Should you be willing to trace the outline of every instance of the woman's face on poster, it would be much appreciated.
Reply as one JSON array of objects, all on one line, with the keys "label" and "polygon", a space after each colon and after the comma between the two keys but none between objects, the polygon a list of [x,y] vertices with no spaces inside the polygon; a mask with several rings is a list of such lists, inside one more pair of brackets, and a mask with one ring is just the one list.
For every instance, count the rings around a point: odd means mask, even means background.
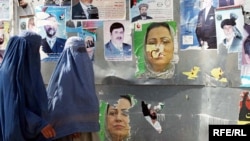
[{"label": "woman's face on poster", "polygon": [[166,28],[162,26],[158,27],[156,27],[151,29],[148,33],[148,35],[146,41],[146,57],[147,63],[148,63],[152,66],[167,66],[171,61],[173,57],[174,51],[174,45],[172,37],[170,31]]},{"label": "woman's face on poster", "polygon": [[107,129],[109,133],[112,138],[125,138],[129,136],[130,132],[130,128],[129,121],[130,121],[128,113],[129,108],[131,108],[131,104],[130,103],[127,99],[122,98],[120,99],[119,99],[117,104],[113,105],[110,105],[108,109],[107,116],[107,125]]}]

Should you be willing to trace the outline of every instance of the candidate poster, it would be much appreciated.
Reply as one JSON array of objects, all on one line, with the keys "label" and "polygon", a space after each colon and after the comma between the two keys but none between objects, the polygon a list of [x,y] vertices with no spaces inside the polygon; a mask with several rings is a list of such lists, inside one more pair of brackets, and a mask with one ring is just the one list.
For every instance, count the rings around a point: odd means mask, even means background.
[{"label": "candidate poster", "polygon": [[129,94],[126,94],[122,95],[117,95],[107,100],[102,99],[100,102],[100,112],[99,116],[100,122],[100,129],[99,133],[100,141],[104,141],[108,140],[112,141],[116,141],[117,139],[122,140],[130,140],[133,131],[131,127],[131,123],[130,118],[131,113],[130,110],[137,104],[137,100],[134,95]]},{"label": "candidate poster", "polygon": [[215,12],[215,17],[216,17],[215,21],[216,25],[216,29],[217,37],[216,35],[217,43],[217,48],[218,48],[217,52],[220,54],[224,53],[222,52],[231,53],[237,53],[242,51],[243,40],[244,40],[246,36],[246,32],[243,27],[244,25],[244,18],[242,8],[239,6],[233,6],[235,7],[225,8],[217,8]]},{"label": "candidate poster", "polygon": [[66,13],[66,9],[65,7],[51,6],[37,6],[35,9],[36,14],[35,15],[35,19],[36,23],[37,31],[42,37],[42,44],[41,42],[42,47],[41,51],[42,55],[42,60],[47,61],[55,60],[56,61],[61,53],[63,51],[66,40],[66,18],[65,20]]},{"label": "candidate poster", "polygon": [[194,49],[198,50],[203,49],[215,50],[218,48],[217,39],[217,34],[215,31],[217,27],[215,14],[216,9],[221,8],[228,8],[234,6],[239,6],[244,5],[245,2],[241,0],[230,0],[230,2],[226,2],[225,0],[202,0],[204,1],[196,0],[181,0],[180,3],[180,50]]},{"label": "candidate poster", "polygon": [[129,21],[107,21],[103,23],[104,36],[103,34],[104,40],[104,57],[106,61],[132,61],[132,52],[133,50],[132,45],[131,30]]},{"label": "candidate poster", "polygon": [[93,0],[89,2],[81,4],[80,4],[79,0],[72,0],[71,7],[71,19],[74,20],[125,20],[126,16],[126,1],[122,0]]},{"label": "candidate poster", "polygon": [[136,22],[140,20],[162,20],[164,19],[169,20],[173,20],[173,0],[153,0],[155,1],[149,0],[130,0],[130,21],[132,22]]},{"label": "candidate poster", "polygon": [[134,31],[134,53],[136,57],[137,67],[135,74],[136,78],[144,78],[148,79],[152,78],[157,79],[170,79],[174,77],[175,73],[175,69],[178,57],[176,49],[177,47],[174,40],[175,40],[176,29],[177,23],[174,21],[160,21],[162,22],[157,22],[139,23],[135,24]]}]

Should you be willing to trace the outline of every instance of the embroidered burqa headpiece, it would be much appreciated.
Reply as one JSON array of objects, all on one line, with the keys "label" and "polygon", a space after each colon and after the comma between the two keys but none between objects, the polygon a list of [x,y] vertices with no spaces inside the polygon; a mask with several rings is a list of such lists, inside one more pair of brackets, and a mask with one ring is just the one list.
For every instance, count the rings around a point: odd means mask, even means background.
[{"label": "embroidered burqa headpiece", "polygon": [[49,82],[47,90],[49,101],[49,112],[50,122],[56,131],[56,139],[76,132],[95,132],[99,131],[99,103],[98,98],[96,94],[95,88],[94,77],[93,65],[86,51],[84,40],[82,38],[73,36],[67,39],[64,50],[61,55]]},{"label": "embroidered burqa headpiece", "polygon": [[45,120],[41,119],[47,114],[47,97],[45,88],[40,70],[41,67],[40,60],[39,50],[41,42],[41,36],[33,32],[29,31],[23,31],[19,36],[15,36],[11,37],[7,45],[7,47],[2,64],[0,68],[0,128],[0,140],[7,141],[38,141],[41,136],[40,130],[48,124]]}]

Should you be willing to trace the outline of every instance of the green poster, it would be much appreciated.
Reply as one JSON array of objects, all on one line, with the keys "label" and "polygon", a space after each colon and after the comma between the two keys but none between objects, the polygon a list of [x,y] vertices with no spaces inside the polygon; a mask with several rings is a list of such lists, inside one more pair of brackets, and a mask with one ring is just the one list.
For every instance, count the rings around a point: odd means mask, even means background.
[{"label": "green poster", "polygon": [[134,24],[134,52],[137,60],[137,69],[134,75],[138,78],[150,78],[169,79],[173,77],[175,69],[174,56],[175,45],[174,42],[174,37],[176,33],[176,21],[152,22],[153,21],[144,23],[138,22]]}]

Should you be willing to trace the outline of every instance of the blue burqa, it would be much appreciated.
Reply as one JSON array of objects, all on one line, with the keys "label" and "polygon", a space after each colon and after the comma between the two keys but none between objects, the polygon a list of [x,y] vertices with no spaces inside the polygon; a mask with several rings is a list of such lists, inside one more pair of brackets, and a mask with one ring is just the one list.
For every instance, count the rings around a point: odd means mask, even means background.
[{"label": "blue burqa", "polygon": [[47,91],[49,102],[49,120],[52,125],[56,131],[56,135],[55,139],[61,138],[77,132],[96,132],[100,130],[99,123],[99,102],[98,98],[96,94],[95,87],[93,65],[84,46],[84,41],[82,38],[73,36],[67,39],[64,49],[53,72],[48,85]]},{"label": "blue burqa", "polygon": [[45,117],[47,113],[47,97],[45,88],[40,70],[40,58],[39,49],[41,42],[41,36],[32,32],[26,31],[18,36],[11,37],[7,45],[7,47],[2,64],[0,67],[0,141],[37,141],[41,139],[42,135],[40,131],[48,124],[42,117]]}]

